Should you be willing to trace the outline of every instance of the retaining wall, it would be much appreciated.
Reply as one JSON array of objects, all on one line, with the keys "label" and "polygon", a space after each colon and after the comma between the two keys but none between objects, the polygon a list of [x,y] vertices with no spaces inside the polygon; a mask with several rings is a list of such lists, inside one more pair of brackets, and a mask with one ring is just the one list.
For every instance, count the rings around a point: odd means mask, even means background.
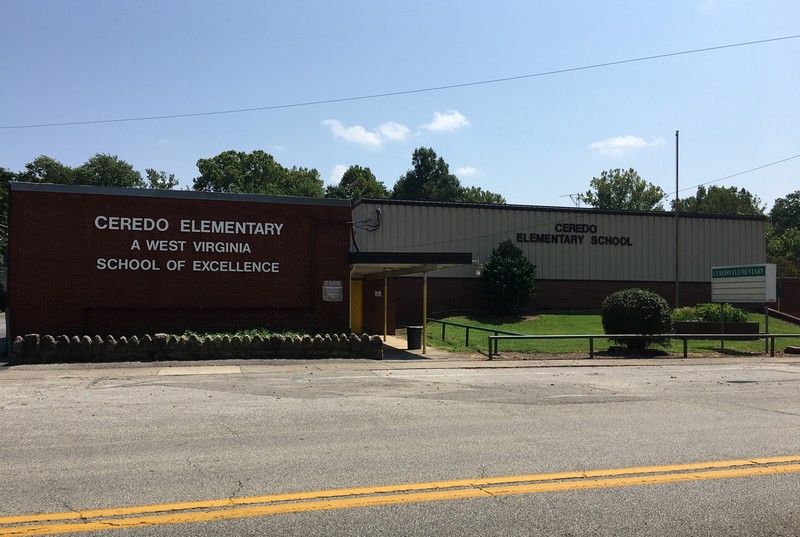
[{"label": "retaining wall", "polygon": [[253,359],[268,358],[356,358],[383,359],[383,340],[378,336],[343,334],[286,337],[275,335],[265,338],[258,336],[208,336],[201,338],[196,335],[182,336],[163,334],[114,338],[113,336],[58,336],[30,334],[16,337],[12,343],[11,362],[15,364],[82,362],[193,360],[237,358]]}]

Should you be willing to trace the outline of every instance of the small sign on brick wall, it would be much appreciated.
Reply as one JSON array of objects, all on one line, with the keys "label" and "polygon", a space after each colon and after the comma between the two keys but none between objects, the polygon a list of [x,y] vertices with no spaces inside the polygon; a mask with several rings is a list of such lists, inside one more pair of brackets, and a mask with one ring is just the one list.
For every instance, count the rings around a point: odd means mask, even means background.
[{"label": "small sign on brick wall", "polygon": [[331,281],[327,280],[323,282],[322,292],[323,296],[323,301],[330,302],[343,302],[343,288],[342,281]]}]

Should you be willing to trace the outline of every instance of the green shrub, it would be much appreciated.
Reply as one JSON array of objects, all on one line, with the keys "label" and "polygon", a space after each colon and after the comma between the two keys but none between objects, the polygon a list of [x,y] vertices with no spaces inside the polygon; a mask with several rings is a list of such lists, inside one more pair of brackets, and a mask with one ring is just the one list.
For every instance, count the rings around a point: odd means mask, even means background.
[{"label": "green shrub", "polygon": [[697,315],[694,307],[688,307],[688,306],[673,310],[671,316],[673,322],[678,321],[697,321]]},{"label": "green shrub", "polygon": [[[685,307],[672,311],[672,321],[691,321],[714,322],[721,322],[720,308],[720,304],[710,303],[705,303],[690,307]],[[747,312],[726,303],[722,305],[724,312],[725,322],[747,322]]]},{"label": "green shrub", "polygon": [[535,266],[528,259],[522,250],[509,240],[504,240],[493,251],[482,272],[482,277],[485,283],[486,296],[496,309],[500,311],[507,311],[524,306],[533,298],[535,289]]},{"label": "green shrub", "polygon": [[208,336],[214,337],[219,336],[228,336],[232,337],[237,336],[242,337],[247,336],[254,337],[257,335],[263,338],[268,338],[273,335],[278,335],[289,338],[296,337],[301,337],[307,334],[306,332],[299,332],[286,330],[280,331],[275,331],[265,328],[250,328],[246,329],[237,329],[228,331],[210,332],[195,331],[191,330],[187,330],[182,334],[188,337],[194,335],[201,339],[203,339]]},{"label": "green shrub", "polygon": [[[695,308],[697,318],[696,320],[708,322],[721,322],[720,308],[720,304],[707,303],[705,304],[698,304]],[[724,310],[724,317],[726,322],[745,322],[747,319],[747,314],[742,310],[726,303],[721,305]]]},{"label": "green shrub", "polygon": [[641,351],[653,344],[662,345],[669,345],[669,338],[647,336],[649,334],[664,334],[672,332],[672,325],[669,306],[664,298],[657,294],[643,289],[632,288],[611,294],[604,301],[602,307],[602,323],[606,334],[640,334],[646,336],[640,338],[611,339],[616,342],[627,346],[630,351]]}]

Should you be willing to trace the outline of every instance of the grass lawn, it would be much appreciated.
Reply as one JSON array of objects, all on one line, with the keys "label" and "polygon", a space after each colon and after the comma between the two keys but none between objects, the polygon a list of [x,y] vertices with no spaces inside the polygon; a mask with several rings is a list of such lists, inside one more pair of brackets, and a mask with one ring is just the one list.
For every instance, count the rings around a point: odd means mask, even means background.
[{"label": "grass lawn", "polygon": [[[572,313],[545,313],[531,317],[463,316],[449,317],[441,320],[472,326],[531,335],[600,335],[604,333],[600,315],[596,313]],[[456,352],[487,352],[489,332],[469,329],[469,346],[465,345],[467,328],[446,325],[443,340],[441,323],[430,322],[428,326],[427,341],[428,345]],[[589,345],[588,339],[573,339],[569,340],[522,340],[500,341],[499,351],[544,354],[588,353]],[[765,350],[764,340],[744,341],[726,341],[722,350],[719,340],[701,340],[688,342],[688,352],[696,353],[763,354]],[[798,334],[797,338],[781,338],[776,340],[775,347],[777,353],[789,345],[800,346],[800,327],[772,318],[769,322],[770,333],[781,333]],[[669,347],[653,347],[672,353],[683,354],[683,344],[681,340],[672,340]],[[603,338],[594,341],[595,352],[603,351],[616,344]],[[749,314],[748,321],[760,322],[760,332],[764,331],[764,314]]]}]

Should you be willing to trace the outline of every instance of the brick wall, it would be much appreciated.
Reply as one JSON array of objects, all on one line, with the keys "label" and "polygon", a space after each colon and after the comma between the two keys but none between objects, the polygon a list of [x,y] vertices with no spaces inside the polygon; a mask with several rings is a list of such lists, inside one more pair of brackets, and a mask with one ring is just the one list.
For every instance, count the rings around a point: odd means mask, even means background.
[{"label": "brick wall", "polygon": [[800,317],[800,278],[779,278],[777,283],[779,294],[779,305],[778,309],[783,312],[796,317]]},{"label": "brick wall", "polygon": [[[384,330],[384,279],[379,279],[364,281],[363,296],[363,330],[369,334],[383,334]],[[398,296],[398,278],[389,278],[387,281],[388,293],[387,316],[387,332],[392,335],[397,327],[396,318],[396,304],[403,299]]]},{"label": "brick wall", "polygon": [[[240,201],[234,196],[175,195],[126,195],[121,188],[112,190],[116,194],[11,189],[9,268],[9,337],[31,333],[59,335],[124,335],[191,330],[218,330],[259,326],[339,332],[346,331],[348,323],[349,268],[348,261],[350,210],[348,206]],[[250,227],[244,232],[210,233],[202,221],[252,222],[277,226]],[[325,280],[342,281],[344,301],[324,303],[321,290]],[[128,226],[111,217],[138,218]],[[198,251],[205,242],[212,242],[212,251]],[[148,230],[152,222],[162,229]],[[140,229],[112,229],[120,226]]]}]

